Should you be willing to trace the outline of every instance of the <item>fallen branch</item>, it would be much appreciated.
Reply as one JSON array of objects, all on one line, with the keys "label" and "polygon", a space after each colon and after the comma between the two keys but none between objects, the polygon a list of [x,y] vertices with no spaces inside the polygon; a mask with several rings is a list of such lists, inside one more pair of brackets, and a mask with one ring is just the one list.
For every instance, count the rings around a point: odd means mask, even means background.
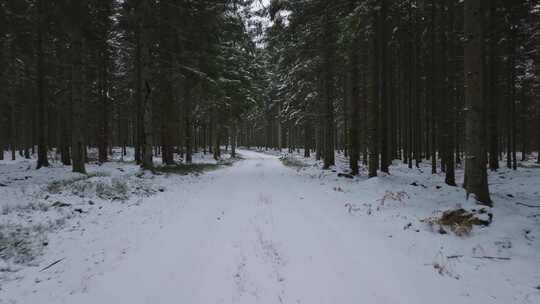
[{"label": "fallen branch", "polygon": [[460,258],[464,256],[462,255],[450,255],[452,256],[447,256],[447,259],[451,259]]},{"label": "fallen branch", "polygon": [[486,256],[473,256],[473,258],[482,259],[500,260],[511,260],[511,258],[507,257],[502,257]]},{"label": "fallen branch", "polygon": [[66,258],[61,258],[63,259],[60,259],[52,263],[40,270],[40,272],[42,272],[48,269],[64,260]]},{"label": "fallen branch", "polygon": [[516,201],[516,205],[520,205],[532,208],[540,208],[540,206],[536,205],[531,205],[523,203],[517,202]]}]

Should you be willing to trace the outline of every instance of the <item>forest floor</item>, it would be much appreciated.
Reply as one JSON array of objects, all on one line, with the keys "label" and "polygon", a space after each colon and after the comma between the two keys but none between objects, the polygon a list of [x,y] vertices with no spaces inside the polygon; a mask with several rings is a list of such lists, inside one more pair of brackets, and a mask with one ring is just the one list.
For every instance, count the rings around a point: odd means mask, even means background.
[{"label": "forest floor", "polygon": [[[412,170],[397,162],[391,167],[391,174],[367,180],[364,170],[359,178],[337,177],[347,167],[344,157],[339,153],[334,170],[322,171],[320,162],[291,154],[240,150],[241,160],[222,165],[198,154],[197,163],[208,163],[200,170],[181,170],[182,175],[166,169],[160,175],[142,174],[134,163],[117,159],[104,165],[88,165],[89,176],[78,175],[59,165],[36,171],[33,160],[0,161],[0,303],[131,303],[306,303],[416,303],[540,303],[540,207],[540,168],[531,161],[515,171],[504,169],[490,175],[490,185],[495,207],[485,212],[494,214],[491,225],[456,234],[451,227],[441,227],[433,221],[446,210],[461,207],[470,210],[478,207],[466,201],[463,189],[445,185],[443,174],[432,175],[427,164]],[[457,169],[458,182],[462,180],[462,169]]]}]

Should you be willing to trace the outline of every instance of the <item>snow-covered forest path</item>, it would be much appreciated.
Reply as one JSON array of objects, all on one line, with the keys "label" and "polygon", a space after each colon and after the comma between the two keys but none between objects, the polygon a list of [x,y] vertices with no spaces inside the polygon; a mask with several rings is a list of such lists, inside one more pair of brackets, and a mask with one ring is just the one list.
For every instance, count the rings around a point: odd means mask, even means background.
[{"label": "snow-covered forest path", "polygon": [[[322,186],[320,180],[307,178],[284,166],[277,157],[249,151],[241,150],[243,160],[228,168],[206,174],[202,179],[189,185],[168,185],[165,194],[150,199],[138,208],[126,211],[104,229],[99,225],[89,227],[78,238],[64,239],[63,261],[45,272],[30,289],[24,281],[6,286],[8,295],[16,303],[187,303],[199,304],[222,303],[341,303],[458,303],[473,303],[479,298],[470,297],[468,290],[475,287],[455,279],[437,275],[429,261],[413,254],[414,244],[406,251],[402,245],[395,246],[393,238],[371,221],[349,215],[335,196],[340,194]],[[434,256],[437,248],[427,254]],[[35,280],[31,275],[24,280]]]}]

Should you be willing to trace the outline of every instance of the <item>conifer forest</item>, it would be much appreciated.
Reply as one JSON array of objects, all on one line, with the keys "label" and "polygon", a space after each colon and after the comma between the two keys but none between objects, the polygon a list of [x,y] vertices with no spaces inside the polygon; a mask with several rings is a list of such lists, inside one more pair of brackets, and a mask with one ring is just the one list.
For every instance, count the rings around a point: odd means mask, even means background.
[{"label": "conifer forest", "polygon": [[540,0],[0,0],[0,304],[43,303],[436,303],[540,303]]}]

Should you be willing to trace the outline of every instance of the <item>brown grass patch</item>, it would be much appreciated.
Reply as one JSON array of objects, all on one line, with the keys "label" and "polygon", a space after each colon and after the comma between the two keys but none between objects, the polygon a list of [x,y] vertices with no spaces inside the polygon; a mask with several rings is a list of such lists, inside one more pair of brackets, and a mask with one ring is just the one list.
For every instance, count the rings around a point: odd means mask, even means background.
[{"label": "brown grass patch", "polygon": [[[442,216],[438,218],[437,217],[425,219],[421,221],[427,223],[432,226],[439,225],[439,229],[437,231],[442,234],[445,234],[446,232],[445,228],[449,229],[457,235],[460,236],[469,236],[474,226],[488,226],[490,223],[490,221],[481,219],[477,217],[478,214],[482,214],[486,213],[485,209],[476,210],[468,211],[462,208],[457,208],[459,209],[454,209],[443,212]],[[491,218],[491,215],[488,216]]]}]

